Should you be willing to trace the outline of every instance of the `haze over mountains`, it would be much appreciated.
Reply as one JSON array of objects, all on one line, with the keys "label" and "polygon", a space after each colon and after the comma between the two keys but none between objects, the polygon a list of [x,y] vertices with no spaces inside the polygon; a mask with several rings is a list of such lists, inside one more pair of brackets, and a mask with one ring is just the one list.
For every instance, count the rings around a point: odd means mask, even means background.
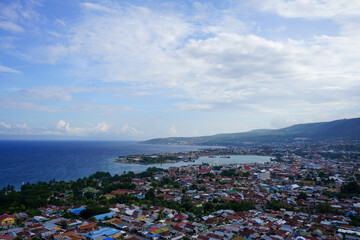
[{"label": "haze over mountains", "polygon": [[248,143],[259,143],[282,142],[292,141],[295,139],[304,139],[312,141],[327,139],[342,138],[351,139],[360,138],[360,118],[355,118],[351,119],[345,119],[328,122],[311,123],[294,125],[289,127],[273,130],[264,129],[258,130],[254,130],[247,132],[224,134],[218,134],[209,136],[195,137],[180,137],[160,138],[148,140],[143,143],[151,144],[177,144],[200,145],[222,145],[226,146],[233,145],[240,145]]}]

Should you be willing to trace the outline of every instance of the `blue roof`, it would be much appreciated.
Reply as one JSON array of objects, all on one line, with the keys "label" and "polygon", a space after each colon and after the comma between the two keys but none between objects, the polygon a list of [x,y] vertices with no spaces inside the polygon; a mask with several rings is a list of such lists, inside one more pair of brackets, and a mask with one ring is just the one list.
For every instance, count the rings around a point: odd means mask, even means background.
[{"label": "blue roof", "polygon": [[81,208],[70,209],[68,210],[74,214],[79,215],[80,212],[86,209],[85,207],[79,207]]},{"label": "blue roof", "polygon": [[[120,232],[121,231],[113,228],[107,227],[104,228],[99,228],[99,230],[93,231],[85,235],[87,237],[91,239],[94,239],[101,236],[111,236]],[[108,239],[113,239],[111,238],[105,238]]]},{"label": "blue roof", "polygon": [[148,233],[144,235],[147,236],[148,236],[152,238],[156,237],[160,237],[162,235],[158,234],[155,235]]},{"label": "blue roof", "polygon": [[115,215],[115,212],[111,212],[107,213],[98,215],[96,215],[93,217],[97,220],[103,220],[107,217],[110,218],[114,217],[112,216]]},{"label": "blue roof", "polygon": [[137,195],[137,198],[142,199],[146,198],[145,197],[145,195]]}]

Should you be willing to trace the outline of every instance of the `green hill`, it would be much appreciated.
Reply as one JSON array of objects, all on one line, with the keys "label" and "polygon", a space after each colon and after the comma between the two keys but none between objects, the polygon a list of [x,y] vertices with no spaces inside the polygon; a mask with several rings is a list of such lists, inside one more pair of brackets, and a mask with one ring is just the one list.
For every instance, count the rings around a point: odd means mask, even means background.
[{"label": "green hill", "polygon": [[192,145],[221,145],[225,146],[234,145],[241,145],[245,143],[259,143],[282,142],[288,142],[292,141],[296,138],[306,138],[314,141],[326,139],[343,138],[349,139],[360,138],[360,118],[354,118],[352,119],[345,119],[328,122],[301,124],[294,125],[289,127],[275,130],[255,130],[247,132],[226,134],[220,134],[208,136],[196,137],[182,137],[160,138],[145,141],[142,143],[155,144],[178,144],[185,145],[183,144]]}]

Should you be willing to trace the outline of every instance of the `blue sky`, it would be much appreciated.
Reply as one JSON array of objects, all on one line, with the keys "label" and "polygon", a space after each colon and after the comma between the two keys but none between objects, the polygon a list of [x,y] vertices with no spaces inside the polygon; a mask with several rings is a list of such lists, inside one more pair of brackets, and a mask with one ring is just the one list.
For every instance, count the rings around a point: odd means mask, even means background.
[{"label": "blue sky", "polygon": [[359,117],[360,113],[360,2],[349,0],[253,0],[231,1],[75,1],[2,0],[0,7],[0,139],[100,139],[139,140],[157,137],[182,136],[196,136],[245,131],[256,129],[285,127],[293,124]]}]

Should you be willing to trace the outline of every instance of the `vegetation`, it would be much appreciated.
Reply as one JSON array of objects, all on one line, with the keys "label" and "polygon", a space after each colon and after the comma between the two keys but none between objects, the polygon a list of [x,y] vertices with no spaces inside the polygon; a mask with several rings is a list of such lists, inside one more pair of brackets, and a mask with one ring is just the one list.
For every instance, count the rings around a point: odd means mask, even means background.
[{"label": "vegetation", "polygon": [[351,119],[345,119],[328,122],[318,123],[300,124],[277,130],[260,130],[240,133],[224,134],[219,134],[210,136],[196,137],[177,137],[146,140],[145,143],[160,144],[181,144],[204,145],[218,145],[227,146],[240,145],[246,142],[257,142],[261,143],[278,142],[286,142],[291,141],[295,138],[308,138],[312,140],[318,140],[336,138],[351,138],[355,139],[360,137],[360,118],[355,118]]},{"label": "vegetation", "polygon": [[319,203],[316,207],[319,212],[322,213],[330,213],[334,212],[334,208],[332,208],[330,204],[326,203]]},{"label": "vegetation", "polygon": [[148,155],[130,155],[126,157],[126,162],[131,163],[146,164],[150,164],[165,163],[171,161],[179,161],[184,159],[179,158],[178,154],[159,154],[157,155],[152,156]]},{"label": "vegetation", "polygon": [[303,192],[302,192],[297,196],[297,200],[303,199],[304,200],[308,199],[307,198],[307,194]]},{"label": "vegetation", "polygon": [[120,175],[111,176],[111,173],[98,172],[87,177],[68,182],[51,180],[50,182],[27,183],[21,186],[20,190],[17,192],[13,186],[8,186],[0,190],[0,214],[5,212],[14,213],[29,210],[30,215],[36,215],[40,214],[38,208],[49,204],[53,204],[59,206],[65,206],[73,204],[87,205],[96,203],[103,204],[108,204],[107,200],[100,196],[117,189],[135,189],[136,186],[132,183],[132,179],[138,177],[152,177],[154,172],[162,172],[167,170],[155,167],[151,167],[144,172],[137,174],[130,172]]},{"label": "vegetation", "polygon": [[94,205],[90,205],[92,206],[87,206],[86,209],[80,212],[80,216],[87,219],[96,215],[103,214],[103,213],[107,213],[109,212],[109,208],[107,207],[101,207]]},{"label": "vegetation", "polygon": [[360,194],[360,185],[353,181],[341,187],[341,193],[350,194]]},{"label": "vegetation", "polygon": [[[119,203],[140,205],[141,204],[167,207],[182,212],[188,212],[193,214],[193,217],[199,218],[206,214],[222,209],[231,209],[235,211],[241,211],[255,209],[254,203],[247,201],[231,201],[227,204],[222,200],[215,199],[211,202],[206,203],[204,206],[197,206],[192,203],[192,199],[185,195],[180,202],[167,201],[160,197],[156,197],[156,188],[164,186],[180,189],[180,184],[172,178],[167,177],[163,177],[161,181],[153,181],[151,185],[154,187],[147,191],[143,200],[126,194],[114,197],[108,200],[102,195],[117,189],[135,189],[135,185],[131,183],[133,178],[153,178],[153,173],[167,171],[156,167],[151,167],[144,172],[136,174],[132,172],[112,176],[108,173],[102,172],[98,172],[86,178],[81,178],[75,181],[57,181],[53,180],[48,183],[40,182],[33,184],[28,183],[22,186],[20,191],[15,191],[14,187],[9,186],[1,190],[0,195],[0,213],[8,212],[12,213],[25,211],[27,209],[30,216],[41,215],[39,208],[48,204],[55,204],[59,206],[68,205],[68,206],[78,204],[87,206],[85,210],[81,211],[80,217],[88,219],[96,215],[109,212],[109,205]],[[189,189],[197,189],[203,191],[207,191],[204,186],[199,187],[194,183]],[[73,219],[79,217],[69,212],[66,216]],[[227,174],[233,175],[238,173],[229,171]],[[184,187],[183,191],[187,191]]]},{"label": "vegetation", "polygon": [[293,210],[293,207],[288,206],[283,203],[283,202],[276,200],[272,200],[268,202],[267,207],[267,208],[272,209],[277,211],[281,209],[292,210]]},{"label": "vegetation", "polygon": [[350,216],[351,220],[349,224],[352,226],[356,227],[360,227],[360,217],[358,216],[351,216],[351,218]]}]

